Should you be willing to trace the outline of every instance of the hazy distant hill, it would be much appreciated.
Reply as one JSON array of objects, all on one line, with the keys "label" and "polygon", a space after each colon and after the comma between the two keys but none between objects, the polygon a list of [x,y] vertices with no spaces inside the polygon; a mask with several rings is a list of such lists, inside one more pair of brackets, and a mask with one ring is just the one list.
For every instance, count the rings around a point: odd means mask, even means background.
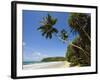
[{"label": "hazy distant hill", "polygon": [[63,61],[67,60],[63,57],[48,57],[46,58],[45,58],[40,61],[45,62],[58,61]]}]

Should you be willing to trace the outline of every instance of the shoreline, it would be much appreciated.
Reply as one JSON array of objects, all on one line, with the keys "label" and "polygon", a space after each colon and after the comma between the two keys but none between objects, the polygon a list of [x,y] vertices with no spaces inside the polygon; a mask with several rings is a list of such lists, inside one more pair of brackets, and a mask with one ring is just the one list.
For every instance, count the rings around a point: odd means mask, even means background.
[{"label": "shoreline", "polygon": [[70,65],[70,63],[66,61],[59,61],[55,62],[47,62],[39,63],[27,64],[23,65],[23,69],[27,70],[32,69],[39,69],[52,68],[68,68]]}]

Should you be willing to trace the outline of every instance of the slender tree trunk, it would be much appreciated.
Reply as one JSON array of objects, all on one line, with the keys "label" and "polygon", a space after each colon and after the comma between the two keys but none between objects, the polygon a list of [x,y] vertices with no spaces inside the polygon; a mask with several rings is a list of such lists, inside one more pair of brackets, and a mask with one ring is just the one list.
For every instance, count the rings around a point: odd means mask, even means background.
[{"label": "slender tree trunk", "polygon": [[85,56],[89,56],[89,53],[82,48],[76,45],[71,42],[70,44],[73,46],[77,48],[83,52]]},{"label": "slender tree trunk", "polygon": [[86,51],[81,47],[76,45],[71,42],[61,39],[58,35],[56,35],[58,39],[64,43],[65,43],[69,44],[70,42],[70,46],[71,45],[77,48],[83,52],[85,56],[90,57],[89,53]]},{"label": "slender tree trunk", "polygon": [[87,32],[83,29],[83,28],[87,25],[83,26],[79,23],[78,24],[78,19],[76,19],[77,21],[76,22],[79,27],[79,33],[85,34],[85,36],[90,42],[91,40],[91,39]]}]

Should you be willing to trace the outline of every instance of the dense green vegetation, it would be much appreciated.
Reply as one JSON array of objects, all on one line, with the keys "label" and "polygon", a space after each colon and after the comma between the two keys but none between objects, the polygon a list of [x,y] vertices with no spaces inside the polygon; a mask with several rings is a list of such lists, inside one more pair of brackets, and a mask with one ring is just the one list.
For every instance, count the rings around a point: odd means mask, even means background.
[{"label": "dense green vegetation", "polygon": [[[87,54],[86,55],[84,51],[75,47],[70,44],[69,45],[67,49],[66,56],[67,61],[71,62],[71,66],[77,66],[75,65],[85,66],[89,66],[90,65],[89,56]],[[81,43],[80,38],[81,37],[76,37],[73,41],[72,43],[78,46],[80,46],[82,46],[80,45],[85,43]],[[80,40],[80,44],[79,42]],[[80,47],[80,48],[81,48],[82,47]]]},{"label": "dense green vegetation", "polygon": [[[89,66],[91,65],[90,61],[91,63],[91,55],[90,57],[91,53],[91,33],[90,35],[91,31],[91,19],[90,14],[82,13],[70,13],[69,18],[67,21],[70,27],[70,31],[63,29],[60,31],[59,31],[55,28],[54,27],[55,23],[56,25],[57,19],[53,18],[49,13],[46,18],[45,16],[43,19],[43,21],[41,21],[41,25],[38,29],[40,32],[41,30],[42,36],[46,37],[46,39],[52,39],[52,35],[53,36],[59,37],[57,38],[60,39],[63,43],[68,44],[69,42],[69,47],[68,45],[67,50],[65,54],[66,54],[65,58],[60,58],[62,57],[56,58],[58,57],[49,58],[45,58],[41,61],[59,61],[59,60],[61,61],[66,60],[70,62],[72,64],[69,66],[74,66],[78,65],[83,66]],[[69,41],[69,36],[71,33],[75,34],[79,34],[74,36],[76,36],[74,40],[73,38],[73,41]]]},{"label": "dense green vegetation", "polygon": [[74,31],[79,33],[79,37],[78,35],[72,42],[74,44],[79,47],[72,46],[74,45],[69,44],[66,54],[66,57],[68,61],[72,63],[71,66],[77,65],[80,64],[80,66],[90,66],[91,58],[90,54],[91,52],[90,53],[91,49],[90,51],[91,46],[90,42],[91,44],[91,38],[89,37],[91,37],[90,33],[92,32],[90,31],[91,27],[90,22],[91,24],[90,19],[90,15],[88,14],[76,13],[72,13],[71,15],[70,13],[69,20],[69,24],[70,26]]},{"label": "dense green vegetation", "polygon": [[65,61],[67,59],[63,57],[48,57],[46,58],[45,58],[40,61],[45,62],[58,61]]}]

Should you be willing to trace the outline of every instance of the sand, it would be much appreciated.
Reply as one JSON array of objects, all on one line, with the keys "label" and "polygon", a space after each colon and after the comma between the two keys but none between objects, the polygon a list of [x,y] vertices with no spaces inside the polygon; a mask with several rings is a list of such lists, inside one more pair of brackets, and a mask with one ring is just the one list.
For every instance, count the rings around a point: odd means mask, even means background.
[{"label": "sand", "polygon": [[49,62],[37,63],[25,65],[23,65],[23,69],[39,69],[52,68],[68,68],[70,65],[70,63],[66,61],[60,61],[56,62]]}]

